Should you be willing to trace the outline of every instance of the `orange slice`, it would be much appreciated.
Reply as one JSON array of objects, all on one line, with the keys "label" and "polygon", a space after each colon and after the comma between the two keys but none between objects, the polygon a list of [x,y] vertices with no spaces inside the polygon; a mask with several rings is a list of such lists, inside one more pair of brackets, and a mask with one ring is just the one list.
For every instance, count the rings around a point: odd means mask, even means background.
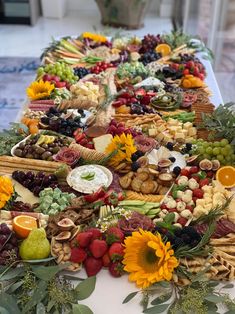
[{"label": "orange slice", "polygon": [[37,220],[36,218],[30,216],[24,215],[19,215],[13,219],[13,224],[12,222],[13,229],[19,237],[24,238],[26,238],[29,234],[31,230],[38,227]]},{"label": "orange slice", "polygon": [[171,52],[172,51],[170,46],[167,44],[160,44],[156,46],[155,50],[157,53],[161,53],[163,57],[169,55]]},{"label": "orange slice", "polygon": [[216,174],[216,179],[226,188],[231,188],[235,187],[235,168],[231,166],[224,166],[219,169]]}]

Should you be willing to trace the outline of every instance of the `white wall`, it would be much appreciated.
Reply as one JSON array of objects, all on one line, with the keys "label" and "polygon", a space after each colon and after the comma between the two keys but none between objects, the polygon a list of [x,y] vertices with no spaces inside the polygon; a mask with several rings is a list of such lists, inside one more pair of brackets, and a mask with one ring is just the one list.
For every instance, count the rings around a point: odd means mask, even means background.
[{"label": "white wall", "polygon": [[[68,9],[69,11],[78,10],[97,10],[97,6],[94,0],[67,0],[68,2]],[[150,8],[150,12],[159,12],[159,6],[160,0],[152,0],[151,6]]]}]

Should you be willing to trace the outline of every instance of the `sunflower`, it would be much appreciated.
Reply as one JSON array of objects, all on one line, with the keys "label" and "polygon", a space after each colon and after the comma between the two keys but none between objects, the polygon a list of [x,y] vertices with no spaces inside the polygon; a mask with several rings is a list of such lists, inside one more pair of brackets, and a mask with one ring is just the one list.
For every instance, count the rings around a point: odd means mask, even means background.
[{"label": "sunflower", "polygon": [[172,277],[173,270],[180,264],[174,255],[174,252],[171,248],[170,242],[165,243],[163,242],[160,234],[154,235],[153,233],[139,229],[138,233],[133,231],[132,236],[126,238],[124,244],[125,244],[123,264],[125,265],[124,270],[130,273],[129,278],[130,281],[135,282],[138,287],[144,289],[157,282],[162,281],[170,281]]},{"label": "sunflower", "polygon": [[52,91],[54,90],[55,86],[48,81],[44,82],[43,80],[38,80],[40,81],[35,81],[31,83],[29,87],[27,89],[27,94],[30,99],[33,100],[43,99],[49,97]]},{"label": "sunflower", "polygon": [[83,38],[87,38],[93,40],[93,41],[103,43],[107,41],[107,38],[106,37],[99,34],[92,33],[88,32],[84,32],[82,35]]},{"label": "sunflower", "polygon": [[14,188],[12,182],[10,178],[4,176],[0,176],[0,209],[4,207],[9,200],[10,200],[14,192]]},{"label": "sunflower", "polygon": [[131,155],[137,151],[135,144],[134,146],[134,140],[131,134],[127,134],[123,133],[120,136],[116,135],[112,140],[112,142],[108,145],[106,149],[106,153],[109,154],[116,150],[117,152],[110,160],[110,166],[114,166],[115,167],[119,165],[122,161],[127,161],[131,162]]}]

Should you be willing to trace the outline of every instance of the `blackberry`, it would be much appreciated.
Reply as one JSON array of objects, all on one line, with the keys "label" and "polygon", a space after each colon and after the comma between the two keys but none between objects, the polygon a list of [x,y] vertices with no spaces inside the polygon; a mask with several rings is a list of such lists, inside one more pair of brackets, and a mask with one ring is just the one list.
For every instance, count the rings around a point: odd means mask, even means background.
[{"label": "blackberry", "polygon": [[182,233],[181,238],[185,244],[190,244],[192,242],[192,238],[187,234],[183,234]]},{"label": "blackberry", "polygon": [[175,157],[169,157],[169,160],[174,163],[176,161]]},{"label": "blackberry", "polygon": [[184,245],[185,244],[183,240],[180,238],[176,238],[174,242],[174,243],[173,247],[176,248],[177,248]]},{"label": "blackberry", "polygon": [[173,151],[174,147],[174,144],[172,142],[168,142],[166,146],[166,148],[170,150],[171,151]]},{"label": "blackberry", "polygon": [[183,229],[179,228],[174,231],[174,235],[177,237],[180,237],[182,232],[182,230]]},{"label": "blackberry", "polygon": [[186,143],[186,148],[189,152],[192,148],[192,144],[190,143]]},{"label": "blackberry", "polygon": [[148,51],[143,54],[139,60],[141,62],[145,65],[147,65],[147,64],[157,60],[161,58],[161,54],[159,53],[154,52],[156,51]]},{"label": "blackberry", "polygon": [[80,80],[82,78],[91,72],[87,69],[83,67],[77,67],[75,68],[74,69],[74,74],[79,77]]},{"label": "blackberry", "polygon": [[177,166],[173,168],[173,173],[177,176],[180,174],[181,170],[182,169],[178,166]]},{"label": "blackberry", "polygon": [[172,244],[175,240],[177,238],[172,234],[169,232],[168,231],[165,235],[166,238],[167,236],[168,242],[169,240]]},{"label": "blackberry", "polygon": [[132,163],[131,166],[131,170],[135,172],[137,171],[140,166],[138,162],[136,162],[136,161]]}]

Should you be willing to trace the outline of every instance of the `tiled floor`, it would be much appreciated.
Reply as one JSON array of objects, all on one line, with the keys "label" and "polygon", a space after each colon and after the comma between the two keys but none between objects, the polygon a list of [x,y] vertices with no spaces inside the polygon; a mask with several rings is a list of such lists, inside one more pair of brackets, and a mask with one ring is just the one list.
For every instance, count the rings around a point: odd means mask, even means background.
[{"label": "tiled floor", "polygon": [[[84,31],[93,31],[94,29],[101,30],[105,28],[100,23],[100,15],[94,10],[72,11],[65,17],[62,19],[52,19],[40,18],[34,27],[23,25],[0,25],[0,57],[12,56],[19,57],[36,57],[40,56],[43,50],[52,40],[54,38],[61,36],[75,34],[79,34]],[[172,25],[170,19],[157,17],[156,14],[151,14],[147,16],[145,23],[145,27],[139,30],[129,31],[127,32],[141,36],[147,33],[157,33],[168,32],[172,29]],[[235,79],[235,75],[228,70],[229,73],[225,72],[220,72],[216,74],[224,101],[235,100],[235,91],[234,87]],[[114,29],[110,29],[111,33],[117,31]]]}]

